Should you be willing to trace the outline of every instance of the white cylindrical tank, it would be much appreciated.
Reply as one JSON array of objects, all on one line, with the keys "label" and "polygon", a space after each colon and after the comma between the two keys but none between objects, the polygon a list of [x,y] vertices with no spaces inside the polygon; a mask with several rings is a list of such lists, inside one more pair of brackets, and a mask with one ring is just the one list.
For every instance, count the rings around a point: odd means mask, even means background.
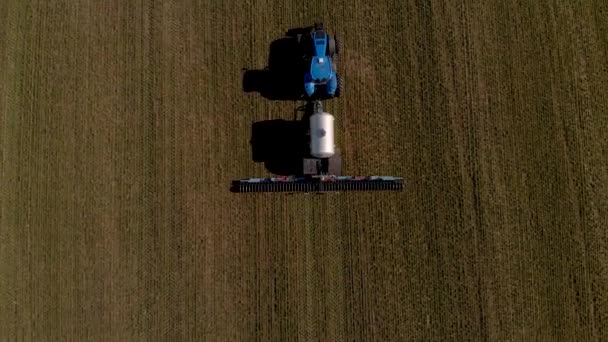
[{"label": "white cylindrical tank", "polygon": [[311,155],[317,158],[329,158],[335,154],[334,135],[334,118],[330,113],[323,112],[313,114],[310,118],[310,149]]}]

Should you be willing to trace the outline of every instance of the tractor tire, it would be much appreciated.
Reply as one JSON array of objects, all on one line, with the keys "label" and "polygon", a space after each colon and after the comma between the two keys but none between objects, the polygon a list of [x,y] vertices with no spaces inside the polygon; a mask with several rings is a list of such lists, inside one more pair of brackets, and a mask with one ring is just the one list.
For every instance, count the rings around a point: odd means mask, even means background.
[{"label": "tractor tire", "polygon": [[342,42],[338,35],[336,33],[333,38],[335,48],[335,52],[338,56],[341,53],[342,49]]},{"label": "tractor tire", "polygon": [[337,87],[334,97],[339,98],[341,95],[343,91],[344,86],[344,82],[342,76],[338,74],[336,74],[337,80]]},{"label": "tractor tire", "polygon": [[328,35],[327,49],[326,54],[329,56],[333,57],[336,52],[336,43],[334,38]]}]

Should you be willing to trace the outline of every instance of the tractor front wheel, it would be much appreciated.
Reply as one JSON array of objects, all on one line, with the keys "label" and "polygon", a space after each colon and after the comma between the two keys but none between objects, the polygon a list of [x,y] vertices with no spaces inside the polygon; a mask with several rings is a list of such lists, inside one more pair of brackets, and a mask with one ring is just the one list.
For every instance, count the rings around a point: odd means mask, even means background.
[{"label": "tractor front wheel", "polygon": [[338,35],[334,35],[333,39],[335,48],[335,53],[339,55],[341,53],[342,49],[342,42]]},{"label": "tractor front wheel", "polygon": [[336,42],[334,38],[328,35],[327,45],[327,49],[326,54],[333,57],[336,52]]}]

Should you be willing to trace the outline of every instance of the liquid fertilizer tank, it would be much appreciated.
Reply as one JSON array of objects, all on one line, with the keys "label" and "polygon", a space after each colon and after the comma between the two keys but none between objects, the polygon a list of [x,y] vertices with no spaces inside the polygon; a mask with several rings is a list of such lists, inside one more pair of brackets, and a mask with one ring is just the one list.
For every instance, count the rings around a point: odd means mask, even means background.
[{"label": "liquid fertilizer tank", "polygon": [[313,157],[320,158],[330,158],[335,154],[334,133],[334,118],[331,114],[324,112],[318,112],[310,116],[310,153]]}]

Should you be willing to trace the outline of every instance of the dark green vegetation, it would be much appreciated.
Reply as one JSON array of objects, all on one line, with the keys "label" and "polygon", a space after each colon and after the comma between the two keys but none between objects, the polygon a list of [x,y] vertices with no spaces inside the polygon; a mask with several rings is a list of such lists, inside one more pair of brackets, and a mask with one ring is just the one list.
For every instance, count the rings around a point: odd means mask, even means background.
[{"label": "dark green vegetation", "polygon": [[[608,7],[606,1],[345,1],[331,5],[321,1],[34,1],[2,0],[0,10],[0,340],[219,340],[484,340],[606,340],[608,336]],[[229,193],[232,178],[268,175],[262,164],[252,162],[249,141],[252,123],[272,119],[291,119],[300,102],[270,100],[242,90],[242,68],[261,69],[266,65],[269,45],[288,29],[311,24],[317,17],[341,34],[345,48],[338,66],[347,83],[343,96],[324,105],[336,117],[338,142],[344,158],[344,174],[386,174],[406,177],[407,185],[402,193],[346,193],[321,196]]]}]

